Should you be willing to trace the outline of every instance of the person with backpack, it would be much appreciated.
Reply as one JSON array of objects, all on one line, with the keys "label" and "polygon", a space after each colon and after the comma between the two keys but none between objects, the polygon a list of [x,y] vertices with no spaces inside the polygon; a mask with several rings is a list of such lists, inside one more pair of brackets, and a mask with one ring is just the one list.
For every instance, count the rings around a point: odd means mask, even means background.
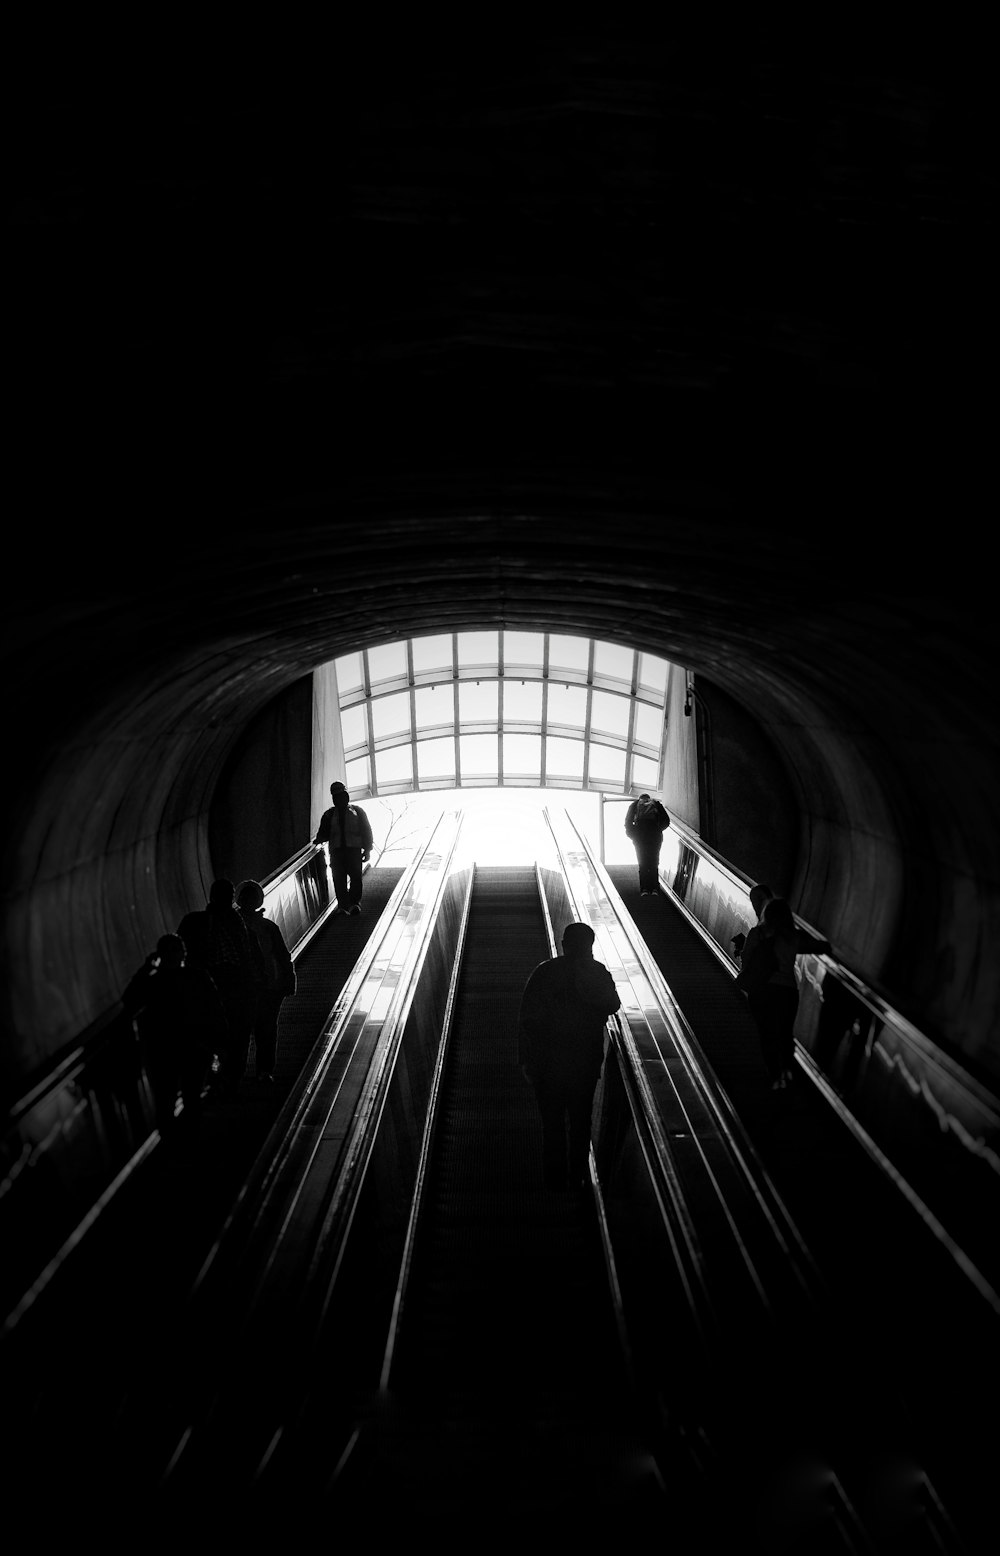
[{"label": "person with backpack", "polygon": [[359,806],[350,804],[350,796],[343,782],[335,781],[329,786],[333,803],[322,815],[313,843],[327,845],[337,904],[337,914],[357,916],[361,911],[363,864],[369,859],[373,843],[372,829],[365,811]]},{"label": "person with backpack", "polygon": [[643,898],[659,897],[659,880],[658,869],[663,833],[670,824],[670,818],[664,806],[644,792],[627,809],[624,825],[626,834],[634,845],[637,857],[640,893]]}]

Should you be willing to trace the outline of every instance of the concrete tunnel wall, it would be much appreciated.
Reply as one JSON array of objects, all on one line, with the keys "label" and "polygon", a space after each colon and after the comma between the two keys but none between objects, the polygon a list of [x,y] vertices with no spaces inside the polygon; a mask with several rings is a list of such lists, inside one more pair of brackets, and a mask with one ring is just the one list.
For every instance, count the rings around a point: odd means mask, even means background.
[{"label": "concrete tunnel wall", "polygon": [[1000,857],[995,575],[986,544],[995,505],[995,399],[983,370],[1000,345],[990,56],[964,44],[957,64],[941,46],[839,60],[822,49],[787,59],[753,38],[733,51],[656,37],[463,39],[360,42],[346,23],[338,43],[351,68],[287,94],[214,78],[200,90],[94,92],[88,80],[20,82],[21,127],[11,184],[11,545],[5,649],[2,1074],[13,1087],[104,1014],[156,936],[203,896],[221,823],[211,806],[223,773],[262,710],[336,655],[401,636],[487,625],[584,633],[641,648],[696,672],[777,755],[780,796],[721,764],[719,846],[745,838],[762,803],[794,810],[793,905],[922,1029],[995,1081],[1000,1075]]},{"label": "concrete tunnel wall", "polygon": [[[214,788],[250,721],[282,685],[293,685],[312,658],[323,658],[395,635],[492,622],[535,629],[553,622],[536,597],[558,598],[561,629],[617,639],[672,658],[708,662],[737,704],[742,698],[782,755],[798,807],[799,847],[790,894],[797,909],[830,936],[848,965],[889,986],[952,1046],[988,1063],[995,986],[968,976],[978,954],[986,966],[973,892],[960,876],[974,861],[973,836],[987,815],[975,816],[970,789],[955,793],[954,773],[970,773],[969,750],[939,729],[915,728],[907,715],[917,648],[912,643],[896,667],[884,651],[877,696],[884,724],[874,727],[856,710],[862,694],[849,675],[858,651],[845,620],[836,623],[843,649],[837,667],[853,702],[848,706],[824,683],[825,639],[816,664],[804,653],[799,624],[768,615],[768,644],[755,643],[752,669],[725,656],[736,610],[735,590],[714,622],[699,605],[696,642],[677,607],[677,562],[652,567],[646,546],[641,559],[602,521],[574,525],[575,559],[567,561],[555,525],[507,517],[500,524],[470,523],[471,544],[460,550],[460,526],[369,521],[354,532],[350,574],[336,545],[324,571],[318,549],[322,532],[294,535],[283,577],[308,538],[314,554],[307,578],[322,578],[328,602],[317,612],[313,585],[286,584],[291,598],[254,599],[256,635],[237,643],[228,632],[183,660],[167,654],[154,673],[144,672],[107,708],[99,708],[51,760],[17,827],[16,888],[7,899],[8,1059],[22,1075],[45,1060],[109,1008],[155,938],[202,897],[215,869],[208,844]],[[918,928],[903,909],[906,881],[934,876],[936,899],[921,898]],[[216,579],[216,597],[245,617],[249,600],[236,600],[231,567],[225,587]],[[933,982],[926,971],[942,967],[937,947],[958,944],[946,982]],[[864,653],[864,699],[872,701],[872,661]],[[361,544],[381,529],[392,546]],[[440,576],[444,544],[455,581]],[[927,659],[915,668],[933,679],[937,667]],[[144,601],[146,621],[157,603]]]}]

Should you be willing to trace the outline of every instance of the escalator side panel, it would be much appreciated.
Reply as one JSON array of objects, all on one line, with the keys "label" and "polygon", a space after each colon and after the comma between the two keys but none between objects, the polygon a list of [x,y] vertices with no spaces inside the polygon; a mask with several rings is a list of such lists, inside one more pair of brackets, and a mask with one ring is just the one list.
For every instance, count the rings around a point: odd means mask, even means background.
[{"label": "escalator side panel", "polygon": [[383,1439],[377,1484],[405,1497],[407,1510],[477,1501],[500,1510],[517,1504],[535,1513],[632,1501],[624,1483],[643,1456],[628,1413],[626,1378],[594,1224],[583,1195],[543,1188],[541,1130],[534,1097],[517,1064],[517,1021],[521,992],[532,969],[549,954],[533,871],[477,870],[434,1158],[429,1176],[426,1225],[421,1227],[394,1385],[396,1434]]},{"label": "escalator side panel", "polygon": [[[689,1021],[702,1054],[724,1088],[753,1145],[812,1253],[828,1287],[828,1300],[817,1316],[817,1332],[849,1359],[852,1372],[875,1379],[889,1414],[905,1421],[930,1458],[926,1467],[950,1509],[982,1506],[997,1435],[981,1431],[975,1400],[994,1396],[1000,1386],[1000,1350],[996,1315],[897,1190],[803,1075],[787,1091],[770,1091],[754,1024],[744,1002],[714,956],[669,898],[640,900],[634,869],[610,866],[608,874],[644,934],[646,944]],[[875,1434],[878,1418],[869,1412],[858,1424],[859,1457],[866,1434]]]},{"label": "escalator side panel", "polygon": [[[799,1059],[822,1074],[840,1103],[861,1126],[894,1169],[954,1238],[996,1293],[1000,1291],[1000,1253],[992,1229],[1000,1211],[1000,1105],[994,1076],[976,1075],[973,1057],[945,1051],[904,1017],[888,998],[827,955],[807,954],[799,960],[800,999],[795,1032]],[[664,835],[659,874],[672,902],[682,902],[722,965],[735,974],[731,936],[749,929],[756,919],[748,899],[749,885],[679,822]],[[615,879],[635,874],[619,866]]]},{"label": "escalator side panel", "polygon": [[[19,1426],[5,1468],[28,1502],[35,1491],[50,1509],[48,1529],[73,1531],[83,1497],[88,1505],[120,1506],[127,1486],[141,1499],[152,1465],[162,1464],[162,1448],[174,1409],[182,1419],[186,1402],[177,1389],[188,1365],[184,1352],[177,1354],[184,1301],[313,1046],[319,1030],[403,873],[386,867],[366,874],[363,916],[329,920],[296,958],[297,992],[281,1009],[275,1086],[260,1086],[253,1080],[253,1054],[236,1104],[208,1103],[196,1148],[154,1154],[147,1167],[102,1216],[66,1262],[65,1270],[28,1312],[2,1353],[4,1397]],[[74,1336],[71,1367],[67,1367],[66,1336]],[[54,1477],[61,1489],[57,1507],[50,1502]]]}]

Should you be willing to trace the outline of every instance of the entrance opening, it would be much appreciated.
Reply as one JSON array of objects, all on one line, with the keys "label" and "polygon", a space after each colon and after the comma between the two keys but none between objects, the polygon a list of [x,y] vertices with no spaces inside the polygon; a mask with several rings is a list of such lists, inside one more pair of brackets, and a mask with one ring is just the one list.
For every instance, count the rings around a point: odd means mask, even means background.
[{"label": "entrance opening", "polygon": [[376,846],[373,863],[404,868],[444,811],[464,811],[463,846],[479,865],[531,865],[544,851],[544,808],[565,809],[606,865],[634,862],[634,852],[622,828],[629,800],[610,798],[596,792],[583,793],[558,789],[457,789],[371,798],[360,800],[371,822]]}]

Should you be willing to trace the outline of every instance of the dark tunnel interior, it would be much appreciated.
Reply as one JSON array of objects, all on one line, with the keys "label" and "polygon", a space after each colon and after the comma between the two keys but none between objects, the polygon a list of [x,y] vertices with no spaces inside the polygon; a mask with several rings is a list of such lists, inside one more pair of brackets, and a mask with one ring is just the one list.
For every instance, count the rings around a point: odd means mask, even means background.
[{"label": "dark tunnel interior", "polygon": [[[402,639],[485,627],[576,635],[653,654],[688,672],[700,742],[702,841],[749,879],[771,878],[847,969],[992,1100],[1000,1089],[1000,862],[995,525],[997,278],[996,90],[986,37],[943,24],[776,38],[757,28],[607,27],[598,32],[475,18],[460,26],[339,16],[327,35],[209,40],[209,28],[103,47],[94,32],[76,55],[67,36],[18,47],[7,188],[8,477],[4,689],[0,1086],[8,1116],[121,1015],[121,991],[160,936],[201,905],[220,872],[266,880],[312,839],[314,674],[334,658]],[[937,1319],[917,1289],[877,1311],[900,1376],[914,1335],[937,1365]],[[963,1377],[942,1400],[975,1394],[972,1363]],[[975,1356],[972,1329],[954,1353]]]},{"label": "dark tunnel interior", "polygon": [[[996,622],[986,550],[991,483],[989,364],[995,356],[995,187],[986,149],[994,101],[972,48],[844,54],[710,47],[679,38],[513,35],[486,48],[467,37],[363,48],[360,27],[334,92],[310,76],[295,93],[253,69],[176,86],[139,72],[113,89],[29,71],[22,87],[10,211],[15,278],[9,293],[16,477],[10,514],[4,947],[7,1078],[20,1081],[103,1013],[142,948],[205,889],[212,796],[228,754],[258,712],[333,655],[395,637],[486,623],[594,634],[669,657],[740,707],[785,774],[795,810],[794,904],[921,1026],[986,1074],[996,1075],[996,727],[989,647]],[[721,832],[752,833],[735,754]]]}]

